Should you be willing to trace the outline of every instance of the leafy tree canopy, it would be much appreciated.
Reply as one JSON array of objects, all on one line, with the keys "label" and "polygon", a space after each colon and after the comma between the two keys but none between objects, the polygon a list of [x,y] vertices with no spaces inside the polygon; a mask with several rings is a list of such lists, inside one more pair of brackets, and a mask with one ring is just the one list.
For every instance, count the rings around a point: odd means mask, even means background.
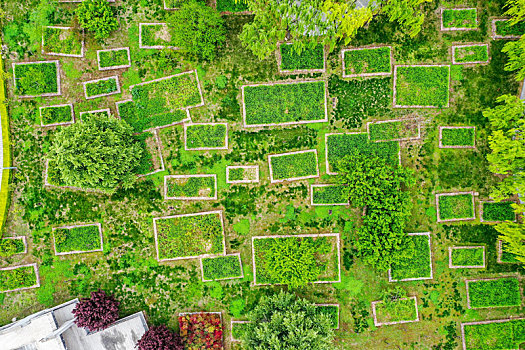
[{"label": "leafy tree canopy", "polygon": [[138,350],[184,350],[184,343],[182,338],[177,334],[173,332],[164,325],[159,326],[151,327],[140,339],[137,344]]},{"label": "leafy tree canopy", "polygon": [[85,0],[79,4],[76,10],[77,19],[81,27],[93,33],[96,40],[101,40],[107,38],[113,30],[118,29],[119,25],[116,15],[113,9],[110,5],[107,0]]},{"label": "leafy tree canopy", "polygon": [[522,224],[510,222],[504,222],[496,225],[495,228],[500,234],[499,239],[506,243],[504,250],[515,255],[517,260],[525,263],[525,226]]},{"label": "leafy tree canopy", "polygon": [[[516,79],[521,82],[525,77],[525,34],[517,41],[510,41],[506,43],[502,51],[507,53],[509,59],[505,66],[505,71],[517,71]],[[525,0],[507,0],[505,7],[508,8],[504,15],[510,16],[509,24],[515,25],[525,19]]]},{"label": "leafy tree canopy", "polygon": [[49,153],[49,159],[60,174],[61,180],[67,185],[98,189],[112,193],[119,184],[128,189],[135,181],[134,171],[138,168],[143,149],[133,135],[132,129],[125,121],[108,116],[103,113],[96,113],[80,123],[76,123],[60,130],[55,135]]}]

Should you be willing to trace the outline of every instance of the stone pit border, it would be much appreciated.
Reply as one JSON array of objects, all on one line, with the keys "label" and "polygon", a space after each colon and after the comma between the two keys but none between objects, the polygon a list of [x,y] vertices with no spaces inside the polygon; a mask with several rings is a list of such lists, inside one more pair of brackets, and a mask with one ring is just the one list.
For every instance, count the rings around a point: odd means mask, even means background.
[{"label": "stone pit border", "polygon": [[503,247],[503,241],[501,240],[497,240],[496,244],[497,252],[497,263],[502,264],[525,264],[522,262],[518,261],[514,262],[510,262],[502,261]]},{"label": "stone pit border", "polygon": [[[65,226],[55,227],[52,228],[53,236],[53,245],[54,251],[56,256],[59,256],[75,254],[90,253],[99,252],[103,252],[103,237],[101,223],[88,223],[84,224],[69,225]],[[63,252],[61,253],[57,251],[56,247],[56,243],[55,239],[54,232],[57,229],[66,229],[70,230],[74,228],[81,227],[86,227],[88,226],[97,226],[98,228],[100,240],[100,247],[101,248],[87,251],[75,251]]]},{"label": "stone pit border", "polygon": [[[481,269],[485,269],[486,267],[486,247],[484,246],[452,246],[448,248],[449,254],[449,268],[454,269],[462,268]],[[453,265],[452,256],[452,251],[454,250],[469,249],[478,249],[480,248],[484,249],[483,250],[483,265]]]},{"label": "stone pit border", "polygon": [[341,283],[341,241],[339,233],[326,233],[324,234],[309,234],[287,235],[281,235],[259,236],[252,236],[252,266],[254,279],[252,285],[257,286],[283,285],[278,283],[258,283],[257,280],[255,260],[255,256],[254,241],[257,239],[265,239],[288,238],[303,238],[310,237],[314,238],[325,237],[335,237],[337,246],[338,273],[338,279],[334,281],[315,281],[309,283],[316,284],[320,284]]},{"label": "stone pit border", "polygon": [[[44,55],[49,55],[65,57],[73,57],[80,58],[84,57],[85,51],[85,43],[84,38],[82,38],[81,45],[81,53],[79,54],[66,54],[62,53],[46,52],[44,50],[44,44],[45,46],[44,37],[44,31],[42,31],[41,49],[41,53]],[[73,30],[73,27],[53,26],[44,26],[43,29],[47,28],[65,30]]]},{"label": "stone pit border", "polygon": [[496,32],[496,22],[510,20],[507,18],[494,18],[491,20],[492,38],[493,40],[504,39],[519,39],[522,37],[518,35],[498,35]]},{"label": "stone pit border", "polygon": [[380,304],[384,302],[382,300],[376,301],[371,302],[372,312],[373,316],[374,324],[376,327],[388,325],[403,324],[408,323],[419,322],[420,320],[418,308],[417,303],[417,299],[416,295],[411,297],[400,298],[397,300],[406,300],[413,299],[415,303],[416,314],[417,316],[415,320],[406,320],[391,322],[379,322],[377,318],[376,305]]},{"label": "stone pit border", "polygon": [[[523,296],[522,298],[523,293],[519,276],[515,275],[516,276],[509,275],[511,276],[500,276],[492,278],[469,279],[465,279],[466,290],[467,304],[468,309],[472,309],[476,310],[481,309],[502,309],[506,308],[517,307],[521,308],[523,305]],[[517,306],[496,306],[476,307],[471,306],[469,290],[469,282],[489,281],[494,280],[505,279],[507,278],[516,278],[518,281],[521,304]]]},{"label": "stone pit border", "polygon": [[[183,124],[184,134],[184,149],[187,151],[191,151],[212,150],[228,150],[229,144],[228,145],[229,130],[228,123],[185,123]],[[225,146],[217,147],[206,147],[188,148],[187,141],[187,128],[191,126],[198,126],[201,125],[223,125],[226,127],[225,140],[224,139]]]},{"label": "stone pit border", "polygon": [[[465,192],[457,192],[443,193],[435,194],[436,205],[437,217],[437,223],[448,222],[464,221],[475,220],[476,218],[476,213],[475,198],[477,195],[477,193],[473,191],[469,191]],[[465,195],[469,193],[472,197],[472,208],[473,216],[471,217],[464,218],[442,219],[440,218],[439,201],[440,197],[445,196]]]},{"label": "stone pit border", "polygon": [[[463,350],[467,350],[465,334],[465,326],[476,325],[486,324],[497,323],[503,323],[513,321],[521,320],[525,320],[525,318],[521,317],[514,318],[510,317],[512,318],[495,320],[480,321],[474,322],[460,323],[461,329],[462,344],[462,348]],[[517,348],[514,350],[518,350]]]},{"label": "stone pit border", "polygon": [[[431,108],[433,109],[446,108],[450,107],[450,93],[451,65],[437,64],[431,65],[395,65],[394,68],[393,91],[393,108]],[[437,106],[433,106],[411,105],[400,105],[396,104],[397,89],[396,86],[398,73],[397,71],[398,67],[448,67],[448,76],[447,91],[448,97],[446,106],[441,107]]]},{"label": "stone pit border", "polygon": [[[464,31],[479,30],[479,26],[478,13],[477,8],[440,8],[439,18],[440,20],[440,31]],[[444,10],[460,11],[461,10],[476,10],[476,23],[477,27],[475,28],[456,27],[452,27],[448,28],[443,26],[443,14]]]},{"label": "stone pit border", "polygon": [[[485,65],[490,63],[490,49],[488,44],[484,43],[472,43],[470,44],[452,45],[452,64],[455,65],[474,65],[481,64]],[[487,50],[488,57],[487,61],[477,61],[461,62],[457,62],[455,58],[456,49],[459,48],[473,47],[477,47],[480,46],[484,46]]]},{"label": "stone pit border", "polygon": [[[367,122],[366,127],[366,131],[368,135],[368,139],[372,142],[378,143],[379,142],[402,141],[409,141],[421,139],[421,126],[419,120],[415,118],[411,118],[409,119],[396,119],[377,121]],[[371,124],[375,124],[392,123],[393,122],[412,122],[417,124],[418,136],[414,137],[399,138],[395,139],[383,140],[371,140],[370,137],[370,126]]]},{"label": "stone pit border", "polygon": [[[382,76],[392,76],[392,68],[394,60],[393,57],[393,51],[392,46],[388,45],[376,45],[374,46],[367,46],[356,48],[345,48],[341,50],[342,70],[342,77],[345,78],[365,77]],[[345,52],[351,51],[355,51],[385,48],[383,47],[388,47],[390,50],[390,71],[388,72],[366,73],[354,74],[346,74],[345,57]]]},{"label": "stone pit border", "polygon": [[235,320],[231,319],[230,328],[230,336],[231,342],[240,342],[241,340],[233,337],[233,325],[236,324],[240,324],[251,323],[251,321],[241,320]]},{"label": "stone pit border", "polygon": [[325,73],[327,66],[327,57],[326,50],[323,44],[323,69],[303,69],[289,70],[285,70],[281,69],[282,61],[282,57],[280,49],[281,45],[293,45],[293,43],[277,42],[277,49],[275,54],[276,56],[278,68],[278,72],[282,74],[298,74],[321,73]]},{"label": "stone pit border", "polygon": [[[500,223],[504,221],[494,221],[484,220],[483,217],[483,204],[486,203],[497,203],[494,201],[489,200],[487,201],[480,201],[479,212],[480,222],[487,223]],[[515,212],[515,216],[514,220],[511,221],[513,222],[517,222],[518,217],[516,213]],[[498,203],[503,203],[507,202],[514,203],[514,201],[503,201]]]},{"label": "stone pit border", "polygon": [[[320,176],[317,149],[309,149],[311,150],[306,150],[289,152],[285,153],[275,154],[268,155],[268,160],[270,175],[271,184],[278,183],[289,181],[295,181],[308,179],[313,178],[317,178]],[[311,153],[315,153],[316,165],[316,175],[309,175],[297,177],[293,177],[284,179],[274,179],[273,174],[273,170],[271,160],[273,158],[290,155],[306,153]]]},{"label": "stone pit border", "polygon": [[321,304],[314,304],[317,306],[335,306],[337,309],[337,327],[332,329],[337,330],[340,328],[340,305],[338,304],[323,303]]},{"label": "stone pit border", "polygon": [[27,240],[26,236],[16,236],[12,237],[3,237],[0,239],[9,240],[22,240],[23,243],[25,248],[24,247],[24,251],[19,253],[13,254],[16,255],[23,254],[27,254],[28,250],[28,247]]},{"label": "stone pit border", "polygon": [[[187,201],[200,200],[217,200],[218,197],[217,192],[218,192],[217,175],[215,174],[194,174],[190,175],[164,175],[164,200],[183,200]],[[168,178],[178,179],[193,178],[204,178],[206,177],[210,177],[214,179],[215,185],[215,189],[213,197],[176,197],[178,196],[172,197],[168,197],[167,186],[167,182]]]},{"label": "stone pit border", "polygon": [[87,111],[83,111],[79,113],[79,118],[81,122],[82,120],[83,115],[89,114],[100,113],[108,113],[108,116],[112,116],[111,111],[109,108],[104,108],[106,109],[102,109]]},{"label": "stone pit border", "polygon": [[[476,127],[474,126],[439,126],[439,148],[446,148],[467,149],[475,149],[476,147]],[[473,146],[467,145],[469,146],[456,145],[458,146],[447,146],[442,144],[442,130],[445,129],[474,129],[474,144]]]},{"label": "stone pit border", "polygon": [[[39,111],[40,121],[41,127],[50,127],[74,124],[75,120],[74,108],[72,103],[68,103],[66,104],[53,105],[45,106],[41,106],[39,107]],[[71,110],[71,121],[55,123],[47,124],[43,124],[42,114],[42,110],[46,108],[55,108],[64,107],[66,106],[70,106]]]},{"label": "stone pit border", "polygon": [[[199,258],[206,257],[226,256],[225,231],[223,210],[214,210],[216,211],[197,212],[199,213],[181,214],[161,217],[157,217],[153,218],[153,223],[155,243],[157,259],[157,261],[161,262],[183,260]],[[160,259],[159,253],[158,240],[158,234],[156,221],[160,219],[169,219],[182,217],[207,215],[209,214],[219,214],[220,222],[221,222],[223,251],[222,254],[202,254],[194,256],[188,256],[178,257],[172,258]]]},{"label": "stone pit border", "polygon": [[237,256],[239,261],[241,271],[241,275],[239,276],[231,277],[216,279],[212,279],[208,280],[204,278],[204,273],[202,260],[203,258],[202,256],[199,260],[200,264],[201,276],[201,280],[204,282],[220,281],[225,280],[241,279],[244,278],[244,274],[242,262],[240,254],[240,252],[236,253],[228,254],[224,255],[220,255],[211,257],[203,257],[206,258],[216,258],[220,257]]},{"label": "stone pit border", "polygon": [[[87,100],[102,97],[109,96],[122,93],[121,92],[121,88],[118,75],[114,75],[116,76],[113,76],[82,82],[83,87],[84,91],[84,95]],[[117,90],[109,93],[100,94],[91,96],[90,95],[88,98],[86,85],[92,83],[94,83],[102,81],[112,80],[112,79],[116,80]]]},{"label": "stone pit border", "polygon": [[349,201],[345,203],[336,203],[332,204],[318,203],[314,203],[313,199],[314,197],[314,188],[330,187],[337,186],[341,186],[338,184],[311,184],[310,187],[310,205],[313,206],[345,206],[350,205]]},{"label": "stone pit border", "polygon": [[162,148],[160,138],[158,134],[158,131],[159,130],[155,129],[151,131],[154,135],[156,144],[156,148],[160,161],[160,168],[149,173],[140,175],[137,175],[138,178],[144,177],[155,174],[156,173],[161,172],[165,170],[165,165],[164,158],[162,152]]},{"label": "stone pit border", "polygon": [[167,23],[155,22],[153,23],[139,23],[139,48],[142,49],[166,49],[164,48],[170,49],[179,50],[180,48],[172,46],[160,45],[155,45],[151,46],[145,45],[142,42],[142,27],[145,26],[162,26],[167,28]]},{"label": "stone pit border", "polygon": [[[226,169],[226,183],[231,184],[236,184],[255,183],[259,183],[260,181],[260,176],[259,165],[245,165],[243,166],[227,166]],[[231,180],[229,179],[230,169],[238,169],[236,168],[251,169],[255,169],[256,171],[256,179],[254,180]]]},{"label": "stone pit border", "polygon": [[[101,50],[97,50],[97,59],[98,69],[101,71],[105,71],[110,70],[127,68],[131,67],[131,61],[130,48],[128,47],[120,47],[122,48],[105,49]],[[101,67],[100,60],[100,53],[102,52],[123,51],[121,50],[126,50],[128,59],[128,64],[124,65],[116,66],[105,67]]]},{"label": "stone pit border", "polygon": [[[325,80],[298,80],[294,81],[282,82],[277,82],[254,84],[250,84],[241,86],[242,109],[243,127],[246,128],[256,128],[277,126],[296,125],[315,123],[328,122],[328,105],[327,98],[328,94],[327,89],[327,84]],[[311,83],[317,83],[322,81],[324,85],[324,104],[325,116],[323,119],[315,120],[294,121],[288,122],[277,123],[257,124],[246,124],[246,114],[245,93],[244,91],[245,87],[269,86],[280,85],[293,85]]]},{"label": "stone pit border", "polygon": [[32,98],[41,97],[60,96],[62,92],[61,91],[60,65],[60,62],[57,60],[51,60],[47,61],[24,62],[12,63],[13,73],[14,89],[16,93],[16,82],[17,80],[15,70],[15,66],[20,65],[42,64],[51,63],[55,63],[56,67],[57,77],[57,92],[45,93],[37,95],[15,95],[19,98]]},{"label": "stone pit border", "polygon": [[29,264],[14,266],[4,268],[0,268],[0,271],[13,270],[20,268],[29,267],[33,267],[35,274],[36,279],[36,283],[34,285],[27,287],[23,287],[9,290],[1,291],[0,290],[0,294],[3,293],[15,292],[25,290],[32,289],[40,287],[40,280],[39,271],[38,267],[36,263],[32,263],[30,264]]},{"label": "stone pit border", "polygon": [[416,280],[429,280],[433,279],[433,256],[431,240],[431,232],[419,232],[415,233],[409,233],[406,235],[411,236],[415,236],[424,235],[428,237],[429,250],[430,256],[430,276],[428,277],[420,277],[408,278],[396,280],[392,278],[391,269],[388,270],[388,281],[391,282],[418,281]]}]

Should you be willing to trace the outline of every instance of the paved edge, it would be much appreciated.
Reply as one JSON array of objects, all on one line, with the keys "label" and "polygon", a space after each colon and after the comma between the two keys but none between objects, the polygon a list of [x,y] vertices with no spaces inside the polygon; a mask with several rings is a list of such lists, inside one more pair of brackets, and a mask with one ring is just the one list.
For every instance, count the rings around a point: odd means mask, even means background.
[{"label": "paved edge", "polygon": [[5,77],[7,76],[4,71],[4,62],[0,56],[0,120],[1,124],[0,135],[0,157],[3,169],[0,172],[0,237],[4,230],[4,225],[7,215],[9,196],[9,191],[8,186],[10,174],[10,169],[4,169],[11,166],[11,158],[9,138],[9,122],[6,101],[6,84]]}]

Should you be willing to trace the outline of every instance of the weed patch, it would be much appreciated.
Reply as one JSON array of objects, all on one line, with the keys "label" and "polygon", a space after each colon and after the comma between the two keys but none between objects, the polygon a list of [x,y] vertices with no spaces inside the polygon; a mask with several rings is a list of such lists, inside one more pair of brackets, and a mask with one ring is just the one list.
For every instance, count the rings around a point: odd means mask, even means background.
[{"label": "weed patch", "polygon": [[473,193],[461,193],[444,194],[437,194],[436,196],[438,211],[438,221],[470,220],[475,219],[474,201],[474,197]]},{"label": "weed patch", "polygon": [[319,44],[312,48],[307,47],[302,50],[300,54],[294,49],[292,44],[281,44],[279,47],[281,59],[279,70],[282,72],[305,71],[324,71],[325,66],[324,57],[324,49],[323,45]]},{"label": "weed patch", "polygon": [[507,278],[488,279],[480,280],[466,280],[467,290],[467,296],[469,308],[508,307],[521,305],[521,296],[519,282],[518,278],[513,277]]},{"label": "weed patch", "polygon": [[298,180],[311,178],[319,176],[318,162],[316,150],[309,150],[305,151],[301,151],[274,155],[269,155],[270,174],[272,183],[286,181]]},{"label": "weed patch", "polygon": [[202,276],[203,281],[222,280],[232,279],[243,278],[243,274],[242,265],[241,261],[240,254],[232,254],[234,255],[219,256],[217,257],[201,258],[201,262]]},{"label": "weed patch", "polygon": [[391,47],[388,47],[384,47],[348,49],[342,51],[343,62],[344,66],[343,71],[343,77],[367,76],[376,75],[388,75],[392,73],[391,62]]},{"label": "weed patch", "polygon": [[55,251],[56,255],[102,251],[103,248],[101,227],[100,224],[90,224],[88,225],[84,225],[60,227],[53,230],[53,236]]},{"label": "weed patch", "polygon": [[394,71],[394,107],[417,108],[437,108],[448,107],[449,101],[449,92],[450,66],[442,66],[436,65],[434,66],[395,66]]},{"label": "weed patch", "polygon": [[481,220],[484,222],[516,221],[516,215],[512,206],[513,202],[497,202],[499,203],[491,202],[483,202],[482,207]]},{"label": "weed patch", "polygon": [[433,279],[432,257],[430,237],[430,233],[412,233],[408,236],[415,244],[414,256],[405,258],[403,259],[397,264],[392,265],[389,271],[389,282],[403,281],[416,280]]}]

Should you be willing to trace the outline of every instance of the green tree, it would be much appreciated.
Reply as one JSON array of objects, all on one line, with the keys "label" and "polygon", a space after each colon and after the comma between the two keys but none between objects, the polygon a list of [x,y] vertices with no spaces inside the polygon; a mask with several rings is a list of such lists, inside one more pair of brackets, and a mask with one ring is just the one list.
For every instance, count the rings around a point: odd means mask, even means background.
[{"label": "green tree", "polygon": [[96,113],[80,123],[74,124],[57,132],[49,151],[49,159],[57,169],[63,182],[67,185],[98,189],[112,193],[120,183],[127,189],[135,182],[135,172],[138,167],[143,150],[141,146],[134,137],[132,129],[126,122],[107,115],[103,113]]},{"label": "green tree", "polygon": [[525,0],[507,0],[505,6],[507,9],[505,13],[506,16],[510,16],[510,21],[513,25],[523,20],[525,20]]},{"label": "green tree", "polygon": [[168,23],[169,28],[173,45],[180,48],[189,55],[204,60],[211,60],[215,58],[218,47],[224,44],[226,32],[224,26],[224,21],[218,12],[214,9],[200,2],[190,1],[184,5],[169,18]]},{"label": "green tree", "polygon": [[[507,53],[508,57],[508,61],[505,66],[505,71],[517,71],[516,79],[521,82],[525,77],[525,34],[517,41],[508,41],[501,51]],[[524,20],[525,20],[525,0],[507,0],[505,7],[508,8],[504,15],[510,16],[509,24],[514,25]]]},{"label": "green tree", "polygon": [[515,254],[517,260],[525,263],[525,226],[522,224],[510,222],[504,222],[496,225],[495,228],[500,234],[499,239],[506,243],[505,247],[505,251],[510,253]]},{"label": "green tree", "polygon": [[116,14],[112,7],[110,5],[107,0],[85,0],[76,8],[76,13],[78,21],[81,27],[93,33],[96,40],[101,40],[107,38],[113,30],[118,29],[119,25]]},{"label": "green tree", "polygon": [[424,23],[424,15],[421,11],[421,5],[426,2],[431,2],[431,0],[384,0],[381,12],[388,16],[391,22],[396,21],[400,23],[402,28],[409,36],[414,37],[421,31],[422,24]]},{"label": "green tree", "polygon": [[364,155],[354,151],[339,162],[338,169],[341,169],[338,182],[346,185],[346,192],[352,205],[356,207],[364,207],[364,213],[362,225],[358,229],[358,238],[356,242],[356,247],[367,262],[373,265],[379,270],[387,270],[393,263],[397,263],[413,254],[413,247],[404,229],[411,213],[412,201],[408,189],[414,186],[415,181],[412,169],[391,165],[382,157],[375,155]]},{"label": "green tree", "polygon": [[249,350],[297,350],[301,349],[316,350],[334,350],[332,343],[334,335],[328,315],[317,314],[315,305],[303,299],[297,299],[293,294],[282,292],[270,297],[263,297],[248,316],[250,322],[242,336],[243,347]]}]

